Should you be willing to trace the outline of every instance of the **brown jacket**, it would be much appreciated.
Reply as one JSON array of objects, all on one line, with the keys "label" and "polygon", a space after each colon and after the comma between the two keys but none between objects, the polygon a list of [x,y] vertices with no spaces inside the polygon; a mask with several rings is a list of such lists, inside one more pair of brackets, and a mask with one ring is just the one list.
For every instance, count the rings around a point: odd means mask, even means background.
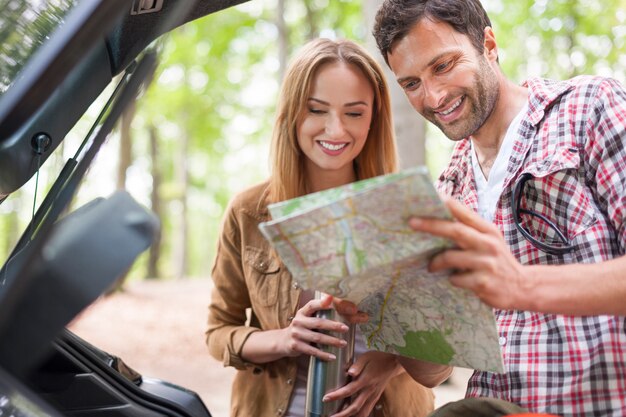
[{"label": "brown jacket", "polygon": [[[296,377],[297,367],[295,358],[285,358],[262,365],[246,363],[240,356],[243,344],[252,332],[263,330],[286,328],[297,309],[300,291],[292,282],[291,274],[272,256],[270,246],[258,229],[258,224],[269,219],[267,207],[267,183],[263,183],[246,190],[231,201],[224,220],[212,277],[214,283],[206,336],[210,354],[227,365],[239,369],[234,381],[231,398],[231,416],[260,417],[281,416],[286,412]],[[374,416],[404,417],[415,417],[424,416],[433,409],[433,393],[404,373],[392,379],[382,395],[374,411]],[[246,309],[251,309],[250,318],[246,314]]]}]

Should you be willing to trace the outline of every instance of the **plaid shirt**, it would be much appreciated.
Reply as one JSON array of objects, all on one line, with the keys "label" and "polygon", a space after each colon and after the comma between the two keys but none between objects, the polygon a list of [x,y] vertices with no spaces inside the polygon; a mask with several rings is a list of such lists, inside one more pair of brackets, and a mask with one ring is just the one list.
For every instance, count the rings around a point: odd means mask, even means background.
[{"label": "plaid shirt", "polygon": [[[512,252],[522,264],[596,263],[623,255],[626,247],[626,91],[618,82],[606,78],[582,76],[564,82],[530,79],[525,84],[529,90],[529,107],[517,133],[503,188],[493,220],[503,234]],[[467,396],[475,397],[484,396],[501,398],[518,404],[534,412],[546,412],[569,416],[626,416],[626,317],[606,316],[573,317],[522,311],[495,310],[507,374],[475,372],[469,382]],[[523,172],[533,176],[522,192],[521,207],[541,213],[557,225],[576,247],[564,255],[552,255],[535,248],[516,228],[512,213],[512,187]],[[477,211],[477,194],[471,165],[469,140],[462,140],[456,145],[449,165],[439,178],[438,187],[442,193],[450,195]],[[521,224],[535,237],[544,242],[554,243],[552,230],[535,217],[525,216]]]}]

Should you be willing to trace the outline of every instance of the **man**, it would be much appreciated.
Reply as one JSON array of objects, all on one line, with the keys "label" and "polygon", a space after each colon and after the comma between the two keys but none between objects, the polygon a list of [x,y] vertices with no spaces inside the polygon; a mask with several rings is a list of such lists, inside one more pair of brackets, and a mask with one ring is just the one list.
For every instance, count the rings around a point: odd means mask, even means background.
[{"label": "man", "polygon": [[374,33],[380,51],[415,109],[457,143],[449,164],[438,180],[439,191],[451,198],[445,202],[457,221],[451,222],[413,218],[410,225],[418,231],[449,237],[456,242],[458,249],[445,251],[431,261],[431,270],[454,269],[453,284],[474,290],[482,299],[499,309],[495,310],[507,374],[476,372],[469,381],[467,397],[499,397],[531,410],[570,416],[626,416],[626,316],[594,316],[590,314],[626,314],[626,280],[619,275],[626,267],[626,148],[626,92],[618,82],[605,78],[584,76],[561,82],[530,78],[521,87],[508,80],[499,68],[497,41],[488,17],[478,0],[386,0],[377,15]]}]

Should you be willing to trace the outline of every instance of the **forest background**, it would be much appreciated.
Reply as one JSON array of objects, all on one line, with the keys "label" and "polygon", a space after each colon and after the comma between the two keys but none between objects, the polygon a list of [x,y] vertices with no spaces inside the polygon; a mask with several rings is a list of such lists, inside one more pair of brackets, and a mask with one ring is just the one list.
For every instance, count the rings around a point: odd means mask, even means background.
[{"label": "forest background", "polygon": [[[108,195],[116,189],[125,188],[139,201],[156,213],[162,224],[158,241],[135,264],[126,279],[164,279],[205,278],[210,275],[220,223],[227,203],[236,192],[265,178],[268,172],[268,152],[276,98],[284,69],[292,52],[308,39],[316,37],[349,38],[364,44],[384,64],[374,45],[371,33],[372,21],[380,0],[254,0],[182,26],[156,42],[155,47],[160,49],[160,62],[152,83],[126,112],[83,183],[73,204],[77,207],[96,197]],[[484,0],[483,5],[490,15],[499,45],[501,68],[510,79],[519,82],[530,76],[563,79],[582,74],[609,75],[625,83],[626,77],[626,0]],[[103,105],[99,99],[40,171],[38,187],[34,179],[0,205],[0,255],[6,258],[30,219],[34,201],[40,202],[68,158],[73,155]],[[434,178],[438,175],[449,155],[452,143],[417,116],[389,73],[393,94],[394,115],[402,167],[426,164]]]}]

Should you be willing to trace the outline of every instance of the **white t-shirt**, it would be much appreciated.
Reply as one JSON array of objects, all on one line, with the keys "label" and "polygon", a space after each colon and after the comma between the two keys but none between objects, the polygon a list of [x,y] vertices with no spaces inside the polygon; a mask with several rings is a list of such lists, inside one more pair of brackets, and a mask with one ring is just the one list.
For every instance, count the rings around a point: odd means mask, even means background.
[{"label": "white t-shirt", "polygon": [[497,203],[503,191],[503,183],[507,173],[507,166],[513,151],[513,146],[522,117],[527,113],[527,105],[526,103],[513,120],[509,126],[501,144],[500,149],[491,168],[488,179],[485,178],[478,162],[473,143],[471,141],[472,151],[470,154],[477,192],[478,202],[478,214],[485,219],[492,222],[494,217]]}]

